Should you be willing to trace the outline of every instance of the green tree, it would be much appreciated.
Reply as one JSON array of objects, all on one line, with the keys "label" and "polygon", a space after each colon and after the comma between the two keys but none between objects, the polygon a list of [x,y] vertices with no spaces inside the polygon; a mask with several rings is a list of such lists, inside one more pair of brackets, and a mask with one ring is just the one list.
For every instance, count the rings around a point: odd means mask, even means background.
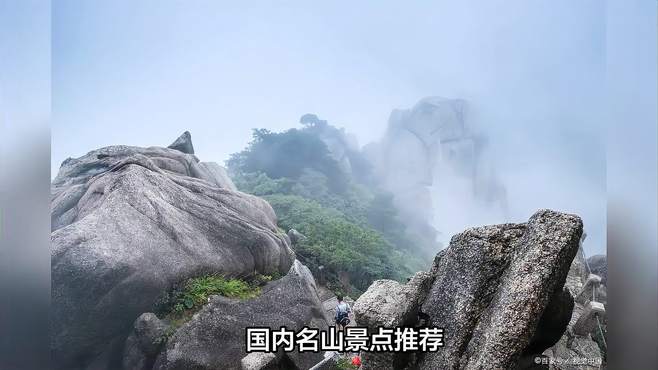
[{"label": "green tree", "polygon": [[348,182],[348,175],[341,170],[338,164],[331,156],[324,142],[316,136],[302,130],[293,129],[280,133],[273,133],[264,129],[256,129],[253,133],[253,139],[246,150],[231,156],[227,163],[230,170],[234,172],[263,172],[269,177],[275,179],[283,178],[298,179],[303,173],[305,169],[312,169],[324,174],[327,178],[329,187],[335,192],[341,192],[346,189]]},{"label": "green tree", "polygon": [[[286,229],[294,228],[306,235],[309,239],[295,247],[298,257],[310,267],[324,266],[333,287],[351,295],[368,287],[373,280],[382,278],[401,279],[420,269],[427,268],[431,259],[420,253],[419,244],[409,236],[404,225],[399,218],[391,194],[377,189],[372,182],[368,182],[370,165],[364,156],[350,148],[346,141],[346,134],[314,115],[308,114],[301,119],[304,128],[275,133],[265,129],[253,130],[253,139],[243,151],[233,154],[227,163],[231,177],[238,188],[242,191],[263,197],[269,201],[278,216],[280,226]],[[323,139],[344,144],[353,173],[346,173],[331,155]],[[354,171],[361,173],[361,177],[355,177]],[[346,276],[350,281],[344,282]]]},{"label": "green tree", "polygon": [[413,272],[405,265],[404,260],[410,256],[397,250],[376,231],[370,228],[356,224],[337,210],[323,207],[318,203],[298,196],[286,195],[270,195],[265,197],[279,216],[279,225],[287,229],[294,228],[303,234],[308,238],[297,246],[297,251],[307,263],[315,267],[323,265],[335,279],[342,272],[346,272],[350,279],[350,285],[361,291],[366,289],[373,280],[384,278],[402,280]]}]

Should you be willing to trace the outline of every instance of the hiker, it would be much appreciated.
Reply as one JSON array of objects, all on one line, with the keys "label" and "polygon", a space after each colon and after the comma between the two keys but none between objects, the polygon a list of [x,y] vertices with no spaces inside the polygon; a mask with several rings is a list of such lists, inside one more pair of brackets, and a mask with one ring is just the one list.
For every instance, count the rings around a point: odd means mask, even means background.
[{"label": "hiker", "polygon": [[338,304],[335,309],[335,318],[336,324],[340,330],[345,328],[350,322],[349,315],[351,313],[351,309],[347,303],[343,301],[343,296],[337,296]]}]

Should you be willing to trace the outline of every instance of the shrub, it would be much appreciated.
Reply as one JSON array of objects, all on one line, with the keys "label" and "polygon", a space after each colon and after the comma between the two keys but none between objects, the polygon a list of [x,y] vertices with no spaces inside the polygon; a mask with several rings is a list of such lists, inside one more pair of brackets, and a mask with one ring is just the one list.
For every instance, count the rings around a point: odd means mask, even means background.
[{"label": "shrub", "polygon": [[343,370],[357,370],[358,368],[357,366],[352,364],[350,358],[346,357],[340,357],[337,361],[337,368]]},{"label": "shrub", "polygon": [[[264,129],[254,130],[253,139],[244,151],[233,154],[227,162],[229,172],[238,189],[264,198],[269,201],[277,214],[279,226],[286,229],[295,228],[309,238],[295,246],[298,258],[317,274],[317,266],[324,265],[328,286],[355,296],[369,286],[373,280],[384,278],[401,280],[418,270],[427,268],[431,258],[422,252],[420,240],[409,235],[394,206],[392,194],[378,190],[371,175],[370,165],[363,155],[347,143],[347,134],[313,115],[309,113],[301,118],[304,128],[275,133]],[[334,159],[325,142],[341,144],[350,162],[351,171]]]},{"label": "shrub", "polygon": [[231,298],[236,298],[245,299],[252,298],[258,295],[259,289],[251,286],[244,281],[237,279],[226,279],[217,275],[208,275],[190,279],[186,282],[185,287],[177,298],[174,307],[175,311],[181,311],[184,309],[190,309],[201,306],[207,302],[208,298],[212,295],[217,294]]},{"label": "shrub", "polygon": [[231,298],[248,299],[256,297],[260,292],[259,285],[271,280],[270,276],[259,275],[253,279],[254,283],[249,283],[243,280],[237,279],[229,279],[219,275],[206,275],[186,280],[183,284],[176,285],[173,289],[162,297],[156,306],[156,311],[159,316],[170,322],[173,331],[190,319],[192,315],[208,302],[208,298],[212,295],[220,295]]},{"label": "shrub", "polygon": [[329,180],[328,186],[334,191],[340,192],[344,189],[348,182],[347,174],[343,173],[338,164],[331,156],[325,143],[315,135],[303,130],[291,129],[281,133],[274,133],[264,129],[255,129],[253,133],[253,139],[247,148],[239,153],[233,154],[227,162],[230,171],[238,169],[242,172],[262,172],[272,179],[278,179],[282,178],[295,179],[299,178],[305,169],[309,168],[325,174]]},{"label": "shrub", "polygon": [[412,273],[404,264],[405,254],[397,250],[374,230],[350,221],[344,214],[336,210],[323,207],[316,202],[298,196],[284,195],[265,196],[279,216],[279,224],[286,228],[295,228],[308,238],[296,246],[296,251],[310,267],[324,266],[334,282],[342,271],[349,275],[351,286],[363,292],[373,280],[385,278],[401,280]]}]

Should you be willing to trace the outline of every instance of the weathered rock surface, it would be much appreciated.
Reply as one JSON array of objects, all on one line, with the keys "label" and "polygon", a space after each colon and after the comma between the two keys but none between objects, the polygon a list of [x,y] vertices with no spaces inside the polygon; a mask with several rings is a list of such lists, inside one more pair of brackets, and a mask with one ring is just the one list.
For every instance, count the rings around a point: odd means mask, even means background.
[{"label": "weathered rock surface", "polygon": [[199,165],[206,173],[201,172],[202,178],[206,179],[212,183],[216,184],[218,187],[234,191],[237,191],[237,188],[229,177],[225,168],[221,166],[214,162],[200,162]]},{"label": "weathered rock surface", "polygon": [[426,272],[418,272],[405,284],[390,280],[376,280],[359,298],[354,305],[355,320],[361,325],[374,329],[380,326],[393,327],[412,324],[416,322],[419,309],[429,291],[432,281],[431,275]]},{"label": "weathered rock surface", "polygon": [[276,217],[268,203],[259,198],[231,190],[225,180],[219,180],[208,166],[201,165],[196,157],[178,150],[155,147],[147,148],[113,146],[95,150],[82,157],[65,161],[52,185],[52,236],[51,263],[52,289],[51,346],[56,369],[97,368],[115,369],[120,366],[123,344],[136,318],[144,312],[151,311],[157,298],[174,284],[202,273],[216,272],[232,275],[287,273],[295,257],[286,239],[277,232]]},{"label": "weathered rock surface", "polygon": [[475,205],[482,201],[489,205],[488,210],[504,216],[507,201],[505,187],[496,175],[495,167],[486,151],[486,141],[467,121],[467,102],[461,99],[450,99],[438,97],[425,97],[409,109],[395,109],[391,113],[385,135],[379,142],[366,145],[363,150],[374,167],[375,173],[386,189],[394,194],[394,201],[411,233],[422,239],[433,253],[436,249],[437,232],[428,220],[432,219],[440,221],[447,216],[453,221],[461,217],[444,204],[444,209],[433,209],[433,205],[440,201],[447,203],[451,199],[434,199],[440,194],[430,191],[430,186],[447,186],[453,196],[460,188],[464,190],[460,197],[460,207],[467,207],[466,200],[472,198]]},{"label": "weathered rock surface", "polygon": [[[280,279],[269,283],[258,297],[245,301],[216,296],[211,297],[210,302],[187,323],[172,336],[163,352],[159,355],[154,368],[159,370],[188,369],[208,370],[213,369],[240,369],[242,359],[247,356],[245,344],[245,328],[254,326],[276,328],[284,326],[290,329],[299,330],[304,326],[326,330],[327,324],[310,270],[296,260],[287,275]],[[298,369],[308,369],[323,359],[322,353],[304,352],[302,353],[286,353],[286,360],[291,361]]]},{"label": "weathered rock surface", "polygon": [[[419,369],[512,369],[520,365],[521,359],[543,351],[558,340],[567,322],[568,312],[564,305],[573,304],[572,298],[563,288],[570,265],[577,252],[582,231],[582,221],[576,216],[541,209],[526,224],[507,224],[473,228],[453,237],[449,248],[439,253],[430,271],[433,276],[432,287],[422,306],[422,312],[428,315],[431,326],[444,328],[445,347],[436,352],[430,352],[420,356]],[[389,318],[381,318],[373,314],[374,322],[395,323],[398,316],[393,309]],[[372,292],[364,292],[364,302],[382,288],[382,283],[374,283]],[[400,368],[399,364],[378,365],[383,368]],[[385,287],[396,292],[395,287]],[[387,304],[380,297],[381,305]]]},{"label": "weathered rock surface", "polygon": [[[550,364],[549,368],[557,370],[590,370],[599,369],[604,360],[597,342],[592,339],[592,335],[598,334],[595,328],[595,332],[587,335],[579,335],[575,334],[573,329],[575,324],[585,312],[585,306],[581,303],[575,300],[581,293],[584,287],[589,274],[584,258],[582,253],[578,253],[574,259],[570,268],[565,286],[574,300],[575,301],[568,325],[559,341],[554,345],[544,351],[543,355]],[[597,299],[605,302],[604,290],[606,286],[602,286]],[[604,319],[601,324],[606,324]]]},{"label": "weathered rock surface", "polygon": [[[530,218],[517,250],[515,250],[489,305],[481,314],[467,348],[460,361],[466,369],[500,368],[507,369],[514,367],[520,355],[528,345],[537,327],[539,321],[552,296],[563,287],[571,262],[577,253],[582,232],[582,222],[580,218],[547,210],[538,212]],[[541,348],[539,353],[545,349]]]},{"label": "weathered rock surface", "polygon": [[187,154],[194,154],[194,150],[191,139],[191,134],[186,130],[182,135],[175,140],[172,144],[168,146],[168,148],[177,150]]},{"label": "weathered rock surface", "polygon": [[156,315],[152,313],[144,313],[138,317],[133,326],[133,333],[128,337],[124,350],[123,369],[147,370],[152,368],[154,361],[162,346],[166,341],[167,324],[158,319]]},{"label": "weathered rock surface", "polygon": [[597,343],[589,338],[584,337],[574,336],[571,332],[567,331],[556,345],[545,351],[544,354],[549,360],[549,369],[554,370],[597,370],[601,369],[602,360]]},{"label": "weathered rock surface", "polygon": [[272,353],[253,352],[241,359],[241,366],[242,370],[274,370],[278,369],[276,362],[277,360],[276,355]]},{"label": "weathered rock surface", "polygon": [[[433,278],[428,272],[418,272],[405,284],[390,280],[376,280],[365,293],[361,295],[354,305],[355,319],[359,325],[368,327],[370,331],[376,332],[381,326],[391,328],[401,326],[413,326],[418,320],[418,314],[431,286]],[[407,361],[407,354],[403,353],[377,352],[363,352],[361,356],[363,361],[362,370],[380,370],[395,369],[398,365]]]},{"label": "weathered rock surface", "polygon": [[545,349],[554,345],[559,341],[571,319],[574,306],[574,300],[570,293],[567,289],[563,289],[554,293],[542,314],[530,342],[526,347],[523,354],[527,356],[532,357],[542,353]]},{"label": "weathered rock surface", "polygon": [[573,327],[584,312],[584,307],[580,304],[576,303],[574,307],[570,321],[563,335],[557,343],[543,352],[543,356],[547,358],[550,365],[548,369],[561,370],[597,370],[604,363],[599,346],[590,335],[581,336],[574,333]]},{"label": "weathered rock surface", "polygon": [[432,325],[444,328],[446,333],[445,346],[440,353],[427,354],[424,368],[444,368],[448,369],[459,368],[460,358],[467,346],[480,315],[490,303],[500,283],[500,278],[509,264],[514,250],[519,249],[522,236],[526,229],[525,225],[515,225],[509,224],[470,229],[453,237],[451,243],[437,263],[435,280],[432,290],[424,304],[423,311],[430,315]]}]

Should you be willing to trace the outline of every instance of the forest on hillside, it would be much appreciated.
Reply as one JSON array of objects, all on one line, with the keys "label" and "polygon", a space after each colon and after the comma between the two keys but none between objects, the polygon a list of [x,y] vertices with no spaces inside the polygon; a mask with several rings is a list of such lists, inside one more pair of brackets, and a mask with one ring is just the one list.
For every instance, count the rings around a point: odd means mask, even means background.
[{"label": "forest on hillside", "polygon": [[430,258],[422,252],[421,242],[408,232],[393,203],[393,194],[385,191],[378,185],[369,162],[357,148],[350,147],[345,132],[308,113],[301,118],[302,128],[294,128],[281,132],[272,132],[266,129],[254,129],[252,140],[243,151],[233,154],[227,162],[228,172],[239,190],[262,197],[270,203],[277,214],[279,226],[285,230],[294,229],[307,236],[293,246],[297,255],[316,275],[321,265],[328,288],[336,292],[358,297],[376,279],[389,279],[403,281],[414,272],[428,266]]}]

